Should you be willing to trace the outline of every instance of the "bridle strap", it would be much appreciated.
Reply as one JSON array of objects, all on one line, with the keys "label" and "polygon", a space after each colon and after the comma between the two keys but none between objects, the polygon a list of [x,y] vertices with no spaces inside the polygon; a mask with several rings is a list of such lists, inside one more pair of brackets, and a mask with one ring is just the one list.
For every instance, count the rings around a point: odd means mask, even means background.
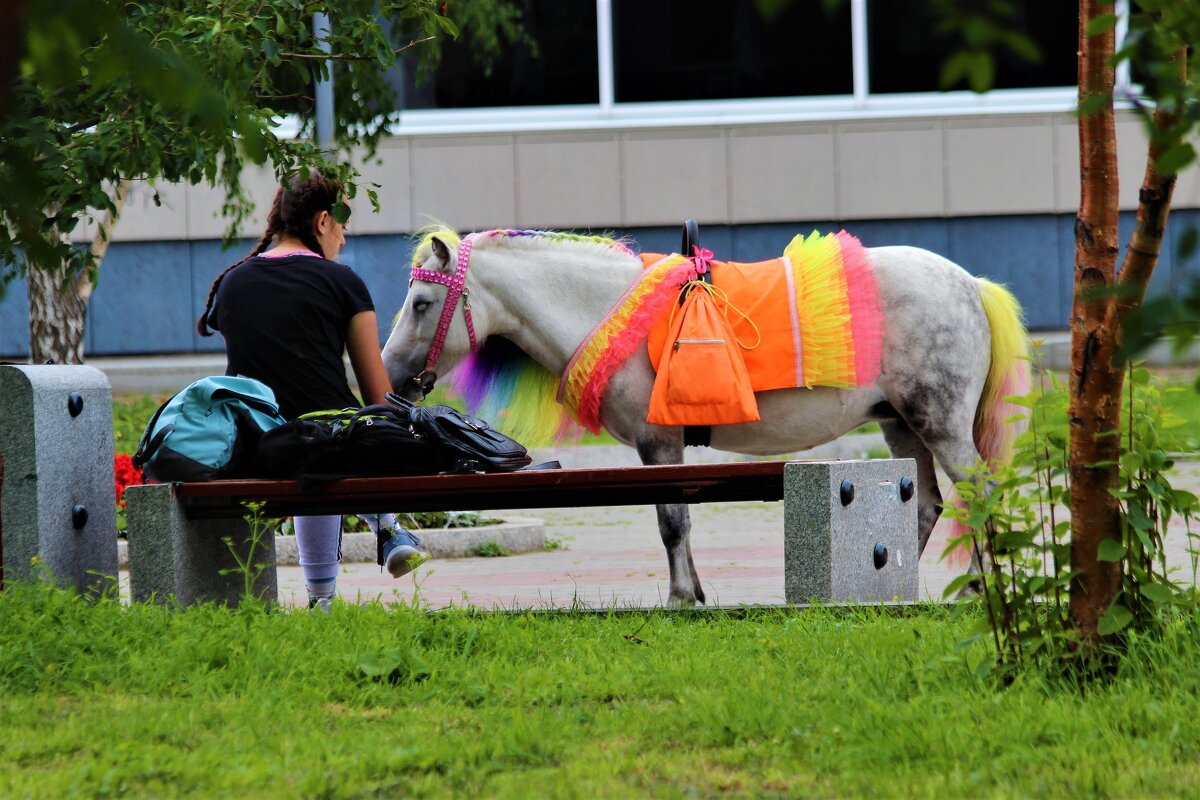
[{"label": "bridle strap", "polygon": [[451,320],[460,296],[462,297],[463,311],[469,337],[471,351],[475,353],[478,349],[469,302],[469,291],[465,286],[465,279],[473,243],[471,235],[461,238],[458,250],[456,270],[453,275],[448,275],[443,272],[421,268],[411,269],[410,286],[414,280],[442,284],[449,289],[424,368],[425,373],[434,374],[447,335]]}]

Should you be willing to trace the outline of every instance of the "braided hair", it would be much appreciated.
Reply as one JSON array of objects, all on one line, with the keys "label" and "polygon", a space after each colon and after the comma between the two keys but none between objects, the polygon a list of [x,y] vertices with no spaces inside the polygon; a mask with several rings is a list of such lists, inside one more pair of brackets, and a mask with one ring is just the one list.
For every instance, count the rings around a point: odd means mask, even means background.
[{"label": "braided hair", "polygon": [[263,235],[250,253],[221,272],[212,283],[205,308],[197,322],[197,331],[202,337],[212,336],[208,323],[214,300],[221,282],[229,272],[246,261],[266,251],[277,238],[285,235],[297,239],[316,254],[324,255],[316,235],[316,217],[323,211],[330,211],[343,195],[339,184],[314,172],[307,180],[294,176],[278,189],[267,216],[267,224]]}]

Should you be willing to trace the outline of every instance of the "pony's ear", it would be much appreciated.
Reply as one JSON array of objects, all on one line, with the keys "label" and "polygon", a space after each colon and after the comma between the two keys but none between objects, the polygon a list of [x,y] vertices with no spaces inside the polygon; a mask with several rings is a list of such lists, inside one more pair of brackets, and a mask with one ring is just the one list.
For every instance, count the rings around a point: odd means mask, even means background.
[{"label": "pony's ear", "polygon": [[454,267],[450,250],[444,242],[438,237],[434,236],[431,240],[432,251],[438,262],[438,270],[444,272],[453,273]]}]

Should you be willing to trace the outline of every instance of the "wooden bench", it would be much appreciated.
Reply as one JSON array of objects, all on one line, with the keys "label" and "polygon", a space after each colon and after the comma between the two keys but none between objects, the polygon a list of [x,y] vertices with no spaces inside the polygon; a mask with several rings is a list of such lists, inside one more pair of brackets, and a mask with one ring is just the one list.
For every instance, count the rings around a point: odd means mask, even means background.
[{"label": "wooden bench", "polygon": [[[529,471],[510,473],[343,479],[306,491],[295,481],[244,480],[129,487],[125,495],[132,599],[186,604],[208,600],[236,605],[245,592],[244,576],[237,571],[238,562],[263,564],[253,592],[266,600],[278,599],[273,536],[264,534],[254,543],[246,503],[261,503],[261,514],[268,519],[296,515],[635,505],[755,501],[785,501],[785,595],[790,599],[817,596],[839,599],[839,583],[858,599],[916,598],[916,503],[901,495],[900,484],[916,472],[912,459],[862,461],[760,462]],[[839,576],[839,548],[871,551],[857,560],[868,564],[880,545],[894,553],[889,570],[878,564],[871,571],[875,586],[861,587],[856,566]],[[858,499],[846,504],[840,488],[846,480],[859,485]]]}]

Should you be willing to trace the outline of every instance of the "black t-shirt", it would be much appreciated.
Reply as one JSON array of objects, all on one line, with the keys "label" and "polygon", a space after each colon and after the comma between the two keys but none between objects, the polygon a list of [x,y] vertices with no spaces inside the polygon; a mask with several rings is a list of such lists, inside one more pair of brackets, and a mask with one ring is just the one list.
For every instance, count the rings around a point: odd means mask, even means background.
[{"label": "black t-shirt", "polygon": [[368,289],[360,277],[345,265],[312,256],[293,255],[281,258],[253,257],[229,272],[221,282],[209,318],[211,327],[223,334],[228,361],[227,374],[245,376],[262,381],[274,391],[283,416],[290,419],[309,411],[361,406],[350,389],[343,360],[350,318],[361,312],[375,310]]}]

